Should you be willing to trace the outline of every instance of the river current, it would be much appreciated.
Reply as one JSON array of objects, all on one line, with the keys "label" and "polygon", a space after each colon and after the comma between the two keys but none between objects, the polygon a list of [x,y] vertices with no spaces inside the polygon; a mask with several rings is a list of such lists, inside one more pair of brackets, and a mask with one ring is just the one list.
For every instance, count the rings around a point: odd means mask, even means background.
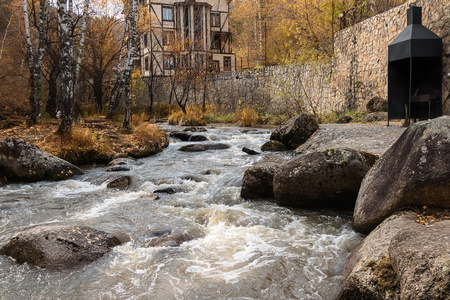
[{"label": "river current", "polygon": [[[342,271],[349,253],[362,237],[351,229],[351,214],[337,211],[296,210],[281,207],[270,201],[247,201],[240,197],[240,187],[244,171],[255,162],[271,161],[282,162],[292,158],[293,153],[264,153],[252,156],[241,151],[242,147],[258,150],[269,137],[270,131],[265,129],[246,130],[236,127],[207,127],[208,131],[200,134],[206,135],[210,142],[219,142],[231,145],[229,149],[189,153],[177,150],[186,143],[172,138],[168,149],[157,155],[139,160],[126,172],[119,172],[132,177],[132,183],[128,190],[107,189],[105,182],[112,174],[99,167],[85,168],[86,174],[62,182],[41,182],[30,184],[11,184],[0,188],[0,246],[6,244],[14,235],[27,228],[47,224],[85,225],[121,236],[126,242],[91,264],[72,270],[52,271],[18,263],[7,257],[0,256],[0,299],[246,299],[333,299],[339,291]],[[176,247],[151,247],[150,242],[155,235],[160,233],[190,235],[193,239]],[[174,194],[159,194],[159,200],[151,192],[162,188],[173,188],[179,191]],[[182,128],[164,125],[163,130],[178,130]]]}]

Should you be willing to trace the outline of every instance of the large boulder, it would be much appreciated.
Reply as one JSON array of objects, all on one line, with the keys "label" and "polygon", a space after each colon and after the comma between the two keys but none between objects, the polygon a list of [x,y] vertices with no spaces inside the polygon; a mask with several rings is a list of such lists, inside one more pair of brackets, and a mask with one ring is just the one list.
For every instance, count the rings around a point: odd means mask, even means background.
[{"label": "large boulder", "polygon": [[396,273],[393,268],[388,249],[394,236],[402,230],[419,224],[415,223],[416,214],[411,212],[405,212],[405,213],[394,215],[387,219],[366,237],[361,244],[353,250],[348,260],[343,273],[343,284],[337,300],[358,299],[398,299],[399,291],[399,283]]},{"label": "large boulder", "polygon": [[388,101],[380,97],[376,97],[378,96],[371,98],[366,105],[366,108],[367,112],[371,113],[374,112],[387,112],[388,108]]},{"label": "large boulder", "polygon": [[284,144],[287,148],[291,149],[295,149],[309,139],[314,132],[319,128],[316,117],[308,114],[303,113],[293,117],[287,121],[277,129],[273,131],[270,137],[270,140],[275,140],[280,142]]},{"label": "large boulder", "polygon": [[428,226],[418,225],[412,226],[401,231],[393,237],[389,247],[389,254],[395,271],[397,272],[400,283],[401,299],[443,299],[449,299],[450,295],[450,220],[438,222]]},{"label": "large boulder", "polygon": [[376,160],[376,156],[372,154],[349,149],[329,149],[324,151],[318,151],[302,155],[283,164],[279,167],[274,176],[273,183],[275,198],[280,205],[284,206],[304,208],[329,208],[333,207],[346,208],[353,208],[362,181],[365,175]]},{"label": "large boulder", "polygon": [[261,163],[253,166],[247,169],[244,174],[241,187],[241,197],[245,199],[266,198],[274,198],[273,187],[273,179],[275,172],[280,164],[272,163]]},{"label": "large boulder", "polygon": [[41,150],[36,146],[22,139],[12,138],[11,137],[0,140],[0,178],[4,178],[7,181],[18,181],[35,182],[45,180],[62,180],[70,178],[75,175],[80,175],[84,173],[79,168],[72,164],[51,154]]},{"label": "large boulder", "polygon": [[114,235],[85,226],[40,226],[34,228],[28,229],[20,233],[14,237],[4,246],[0,250],[0,254],[12,257],[19,263],[29,263],[42,268],[57,269],[74,267],[87,264],[99,258],[110,251],[112,247],[121,244],[120,240]]},{"label": "large boulder", "polygon": [[353,221],[354,229],[363,233],[368,233],[389,216],[393,213],[407,207],[424,205],[445,208],[450,208],[450,116],[445,116],[433,120],[416,123],[408,128],[367,174],[362,183],[355,206]]},{"label": "large boulder", "polygon": [[449,299],[450,291],[450,220],[437,219],[433,225],[424,225],[418,221],[417,214],[413,212],[402,212],[391,216],[382,223],[367,236],[360,245],[353,250],[348,261],[343,274],[343,286],[337,299],[431,299]]}]

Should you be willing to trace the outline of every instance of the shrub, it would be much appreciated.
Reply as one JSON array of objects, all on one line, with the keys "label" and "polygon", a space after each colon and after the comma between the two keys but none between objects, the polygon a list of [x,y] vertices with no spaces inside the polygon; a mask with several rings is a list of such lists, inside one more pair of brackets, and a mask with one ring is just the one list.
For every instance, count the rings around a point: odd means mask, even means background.
[{"label": "shrub", "polygon": [[133,133],[137,141],[144,146],[154,146],[155,144],[156,143],[160,145],[164,144],[167,138],[165,133],[162,131],[158,125],[146,123],[142,123],[142,124],[138,126],[135,128]]},{"label": "shrub", "polygon": [[169,116],[168,122],[170,125],[193,126],[202,126],[206,125],[206,122],[204,113],[201,107],[202,106],[190,106],[186,108],[187,113],[185,114],[181,111],[177,111],[173,113]]},{"label": "shrub", "polygon": [[248,127],[258,124],[262,124],[262,120],[254,109],[248,108],[243,108],[242,110],[238,110],[235,115],[235,120],[234,120],[239,126]]}]

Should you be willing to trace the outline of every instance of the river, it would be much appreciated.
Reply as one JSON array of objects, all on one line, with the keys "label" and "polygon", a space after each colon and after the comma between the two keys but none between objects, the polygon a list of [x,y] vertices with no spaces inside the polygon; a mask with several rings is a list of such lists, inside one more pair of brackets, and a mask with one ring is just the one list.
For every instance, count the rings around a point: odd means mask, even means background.
[{"label": "river", "polygon": [[[26,228],[47,224],[85,225],[117,234],[127,241],[93,263],[73,270],[51,271],[24,264],[18,264],[8,257],[0,256],[0,299],[245,299],[333,299],[339,291],[342,271],[350,251],[363,237],[351,230],[351,214],[347,212],[298,210],[281,207],[270,201],[246,201],[240,197],[240,185],[245,170],[255,162],[270,161],[282,162],[292,157],[293,153],[267,153],[251,156],[241,151],[242,147],[258,150],[269,137],[270,131],[266,129],[254,129],[249,131],[236,127],[207,127],[208,131],[203,133],[211,141],[231,145],[230,149],[191,153],[177,151],[185,143],[172,139],[168,148],[154,156],[138,160],[126,174],[132,176],[132,185],[125,191],[107,188],[105,181],[112,174],[99,167],[85,168],[86,174],[62,182],[41,182],[30,184],[11,184],[0,188],[0,245],[4,245],[13,236]],[[178,247],[150,247],[153,236],[162,233],[181,233],[194,238]],[[160,194],[158,199],[151,193],[155,190],[169,187],[179,189],[176,194]],[[164,125],[165,130],[179,130],[182,128]]]}]

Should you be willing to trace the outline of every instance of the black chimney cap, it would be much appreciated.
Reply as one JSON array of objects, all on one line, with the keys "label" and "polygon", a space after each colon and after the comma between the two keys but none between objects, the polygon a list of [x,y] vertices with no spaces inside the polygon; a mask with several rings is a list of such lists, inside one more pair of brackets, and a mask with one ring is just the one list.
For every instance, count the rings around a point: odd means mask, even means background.
[{"label": "black chimney cap", "polygon": [[393,41],[388,47],[388,61],[390,62],[412,57],[442,57],[442,39],[421,24],[422,7],[412,6],[407,10],[407,26]]}]

